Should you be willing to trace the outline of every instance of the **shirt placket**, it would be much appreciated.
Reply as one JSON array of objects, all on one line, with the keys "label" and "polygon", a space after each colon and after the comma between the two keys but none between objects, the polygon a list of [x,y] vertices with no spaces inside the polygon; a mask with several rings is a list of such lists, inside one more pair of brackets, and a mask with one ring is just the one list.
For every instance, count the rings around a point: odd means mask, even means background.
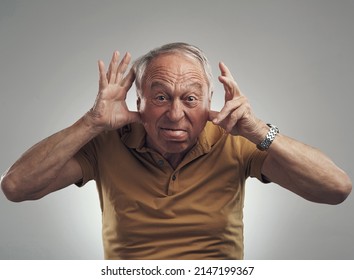
[{"label": "shirt placket", "polygon": [[180,165],[175,169],[168,163],[166,159],[162,157],[159,153],[149,149],[148,150],[158,168],[163,171],[164,174],[167,174],[169,177],[168,185],[166,187],[166,194],[170,196],[175,194],[180,191],[180,179],[179,181],[180,170],[186,165],[197,158],[203,155],[205,152],[201,144],[197,144],[187,155]]},{"label": "shirt placket", "polygon": [[176,184],[178,170],[174,170],[168,162],[159,154],[153,151],[150,151],[151,154],[154,161],[156,165],[162,172],[168,176],[169,176],[168,184],[166,187],[166,194],[168,195],[172,195],[176,192],[175,186],[175,182]]}]

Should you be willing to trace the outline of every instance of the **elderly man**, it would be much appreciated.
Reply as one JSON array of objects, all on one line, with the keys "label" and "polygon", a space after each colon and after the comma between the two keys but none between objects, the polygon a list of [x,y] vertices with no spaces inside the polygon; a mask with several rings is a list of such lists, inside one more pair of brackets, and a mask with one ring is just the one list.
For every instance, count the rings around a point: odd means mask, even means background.
[{"label": "elderly man", "polygon": [[[173,43],[158,48],[139,58],[126,75],[131,58],[128,52],[119,63],[119,52],[114,52],[107,74],[102,60],[98,62],[100,76],[98,96],[92,109],[71,126],[38,143],[23,155],[3,176],[1,186],[9,200],[18,201],[37,199],[74,183],[81,186],[93,178],[97,183],[103,218],[103,236],[106,259],[243,259],[243,218],[244,185],[247,177],[252,176],[264,182],[272,181],[309,200],[320,203],[337,204],[343,201],[351,191],[351,182],[347,175],[320,151],[280,134],[278,128],[256,118],[246,98],[241,92],[229,70],[223,63],[219,64],[221,74],[218,78],[225,88],[225,104],[220,112],[210,110],[212,94],[212,76],[208,61],[203,53],[196,47],[182,43]],[[125,98],[135,79],[137,90],[137,112],[129,111]]]}]

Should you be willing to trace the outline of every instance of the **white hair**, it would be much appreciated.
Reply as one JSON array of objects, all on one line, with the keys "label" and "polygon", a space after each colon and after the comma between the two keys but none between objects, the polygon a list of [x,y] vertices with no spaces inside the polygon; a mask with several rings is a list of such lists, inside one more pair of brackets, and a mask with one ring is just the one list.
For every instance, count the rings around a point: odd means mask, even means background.
[{"label": "white hair", "polygon": [[175,43],[170,43],[154,49],[150,51],[146,54],[137,59],[134,63],[135,79],[135,84],[138,95],[141,96],[142,90],[142,84],[147,67],[152,60],[156,57],[162,54],[175,53],[180,53],[187,56],[199,61],[204,71],[206,79],[208,83],[209,90],[209,94],[212,94],[213,90],[213,78],[211,68],[208,60],[202,50],[195,46],[186,43],[179,42]]}]

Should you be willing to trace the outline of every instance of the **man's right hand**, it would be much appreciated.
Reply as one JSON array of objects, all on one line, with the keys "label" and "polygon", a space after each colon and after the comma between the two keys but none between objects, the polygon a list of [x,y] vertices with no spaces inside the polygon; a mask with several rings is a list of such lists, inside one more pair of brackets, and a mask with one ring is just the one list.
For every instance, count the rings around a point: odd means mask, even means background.
[{"label": "man's right hand", "polygon": [[130,69],[129,73],[125,76],[126,71],[130,62],[131,58],[130,54],[127,52],[119,64],[119,52],[115,51],[113,54],[107,73],[106,74],[104,63],[100,60],[98,61],[99,73],[99,91],[94,105],[90,111],[85,116],[94,129],[99,133],[106,130],[112,130],[120,128],[127,124],[135,122],[140,122],[140,117],[139,113],[130,111],[126,103],[126,99],[127,93],[131,87],[135,79],[135,74],[132,68]]}]

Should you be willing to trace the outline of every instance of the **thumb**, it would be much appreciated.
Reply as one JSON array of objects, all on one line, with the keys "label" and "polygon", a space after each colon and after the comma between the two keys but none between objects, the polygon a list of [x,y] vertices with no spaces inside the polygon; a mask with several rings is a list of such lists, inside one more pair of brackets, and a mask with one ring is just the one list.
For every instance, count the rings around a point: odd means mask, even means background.
[{"label": "thumb", "polygon": [[209,121],[213,121],[214,122],[217,117],[219,113],[220,112],[216,111],[210,110],[209,113],[208,119]]},{"label": "thumb", "polygon": [[140,113],[136,112],[134,112],[130,111],[128,114],[127,119],[128,117],[129,123],[141,123],[141,118]]}]

